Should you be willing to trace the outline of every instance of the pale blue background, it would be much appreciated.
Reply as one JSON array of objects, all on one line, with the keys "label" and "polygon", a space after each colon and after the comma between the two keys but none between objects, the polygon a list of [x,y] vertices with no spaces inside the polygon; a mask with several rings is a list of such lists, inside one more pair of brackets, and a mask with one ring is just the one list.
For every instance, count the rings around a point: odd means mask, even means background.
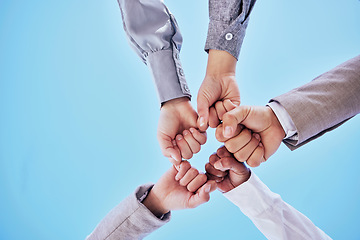
[{"label": "pale blue background", "polygon": [[[84,239],[108,211],[134,190],[137,185],[155,180],[171,166],[160,152],[156,138],[156,131],[159,109],[156,93],[148,70],[128,46],[122,26],[120,13],[116,0],[11,1],[0,0],[0,239],[56,240]],[[356,0],[337,1],[333,0],[321,0],[287,1],[283,0],[259,1],[254,8],[238,64],[237,75],[243,104],[264,105],[271,98],[309,81],[323,72],[360,53],[360,2]],[[360,239],[359,226],[360,203],[359,117],[355,117],[336,130],[291,153],[284,145],[267,163],[253,170],[272,190],[282,195],[283,199],[305,214],[318,226],[335,239]],[[261,239],[265,238],[238,209],[216,191],[210,202],[194,210],[174,211],[172,221],[147,239]],[[197,91],[205,74],[207,55],[203,50],[208,24],[207,1],[183,1],[167,0],[167,4],[177,18],[184,37],[184,42],[181,56],[188,82],[192,91],[194,108]],[[207,145],[190,161],[202,171],[210,154],[221,145],[214,139],[214,131],[209,131]]]}]

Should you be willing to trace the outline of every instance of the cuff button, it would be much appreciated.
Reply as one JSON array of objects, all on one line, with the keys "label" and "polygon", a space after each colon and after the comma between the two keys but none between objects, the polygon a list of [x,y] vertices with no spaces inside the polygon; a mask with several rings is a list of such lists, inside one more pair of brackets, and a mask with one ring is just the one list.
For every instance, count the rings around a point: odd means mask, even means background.
[{"label": "cuff button", "polygon": [[225,39],[229,41],[232,40],[233,36],[233,34],[232,33],[228,33],[225,35]]}]

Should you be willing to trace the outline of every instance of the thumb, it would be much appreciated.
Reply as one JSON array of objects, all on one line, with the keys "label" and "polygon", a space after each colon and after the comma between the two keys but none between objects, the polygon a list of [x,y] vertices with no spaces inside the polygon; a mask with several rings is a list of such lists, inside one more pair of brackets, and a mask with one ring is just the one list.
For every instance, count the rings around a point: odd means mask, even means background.
[{"label": "thumb", "polygon": [[164,156],[167,157],[168,157],[170,162],[175,165],[179,165],[181,163],[181,159],[182,160],[180,151],[176,144],[177,143],[169,138],[171,137],[162,138],[164,137],[158,136],[160,147]]},{"label": "thumb", "polygon": [[236,108],[238,105],[234,104],[230,99],[225,99],[223,103],[224,106],[227,112],[228,112]]},{"label": "thumb", "polygon": [[212,181],[209,181],[200,188],[196,193],[197,194],[192,195],[190,199],[189,200],[189,204],[190,208],[194,208],[204,203],[209,201],[210,197],[210,193],[216,190],[217,186],[216,182],[214,180],[210,180]]},{"label": "thumb", "polygon": [[214,164],[214,168],[220,171],[225,171],[229,170],[235,172],[235,173],[240,175],[241,174],[248,169],[246,167],[243,163],[237,161],[237,160],[232,157],[225,157],[220,159],[215,163]]},{"label": "thumb", "polygon": [[180,164],[182,160],[180,150],[176,147],[172,147],[174,148],[170,148],[166,149],[167,154],[167,158],[168,157],[170,162],[175,165],[175,166]]},{"label": "thumb", "polygon": [[203,94],[199,93],[197,100],[197,108],[198,116],[197,124],[198,128],[202,131],[206,131],[207,127],[208,129],[209,113],[209,109],[211,105],[209,101]]},{"label": "thumb", "polygon": [[237,125],[242,123],[246,118],[248,115],[250,111],[250,107],[246,106],[240,106],[228,112],[223,115],[223,135],[225,138],[229,138],[233,137],[235,132],[237,128]]}]

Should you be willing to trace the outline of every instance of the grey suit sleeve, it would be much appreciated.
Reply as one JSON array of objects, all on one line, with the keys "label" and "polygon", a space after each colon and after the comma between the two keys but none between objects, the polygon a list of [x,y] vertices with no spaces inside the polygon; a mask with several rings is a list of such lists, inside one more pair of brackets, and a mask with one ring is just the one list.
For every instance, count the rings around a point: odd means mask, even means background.
[{"label": "grey suit sleeve", "polygon": [[291,150],[295,149],[305,144],[329,131],[334,129],[360,112],[360,55],[352,59],[319,76],[309,83],[271,100],[280,103],[287,111],[296,127],[297,133],[296,140],[286,139],[283,141]]},{"label": "grey suit sleeve", "polygon": [[164,215],[164,216],[161,220],[154,215],[141,202],[142,197],[145,196],[148,191],[154,185],[144,185],[137,188],[135,192],[124,200],[107,214],[103,220],[99,223],[95,229],[87,238],[87,240],[120,240],[118,239],[126,240],[141,239],[170,221],[170,212]]},{"label": "grey suit sleeve", "polygon": [[209,0],[209,16],[210,20],[208,30],[207,38],[205,46],[205,51],[209,52],[209,49],[213,49],[227,51],[237,59],[238,58],[245,34],[249,19],[250,14],[256,1],[257,0]]},{"label": "grey suit sleeve", "polygon": [[184,73],[179,56],[182,42],[182,36],[175,18],[170,12],[161,0],[118,0],[122,16],[124,29],[127,35],[128,41],[138,55],[149,68],[152,74],[156,86],[159,99],[161,103],[180,97],[184,97],[192,98],[185,78]]}]

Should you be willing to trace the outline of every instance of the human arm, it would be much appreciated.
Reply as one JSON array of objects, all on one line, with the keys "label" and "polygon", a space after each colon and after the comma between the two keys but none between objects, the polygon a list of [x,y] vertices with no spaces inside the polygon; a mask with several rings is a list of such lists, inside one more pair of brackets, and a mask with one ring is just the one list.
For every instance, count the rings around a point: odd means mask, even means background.
[{"label": "human arm", "polygon": [[209,179],[213,179],[218,181],[218,188],[223,192],[225,197],[235,204],[245,214],[268,239],[280,240],[283,239],[332,239],[320,229],[313,224],[308,218],[281,199],[280,195],[274,193],[252,172],[251,174],[244,164],[237,161],[231,155],[225,148],[220,148],[215,156],[212,156],[206,168]]},{"label": "human arm", "polygon": [[195,169],[186,161],[177,166],[178,170],[172,166],[158,181],[155,185],[151,184],[140,186],[133,194],[128,197],[108,213],[105,218],[101,221],[95,229],[87,238],[87,240],[118,239],[141,239],[162,226],[170,220],[170,210],[175,210],[189,208],[193,208],[208,201],[210,197],[210,193],[216,189],[216,183],[213,181],[208,181],[205,175],[200,173]]},{"label": "human arm", "polygon": [[254,0],[233,0],[227,1],[209,0],[209,23],[207,39],[205,46],[205,50],[209,53],[206,74],[203,82],[199,90],[197,101],[199,117],[198,126],[203,132],[208,126],[216,127],[219,122],[215,113],[214,104],[218,101],[222,101],[229,98],[236,105],[240,105],[240,93],[236,82],[235,75],[236,65],[237,61],[248,23],[250,14],[256,1]]},{"label": "human arm", "polygon": [[[190,103],[191,96],[180,60],[180,51],[182,43],[182,36],[179,28],[174,16],[169,11],[162,1],[158,0],[141,1],[139,0],[118,0],[122,16],[124,29],[127,37],[130,44],[138,55],[149,68],[155,84],[160,102],[162,106],[159,120],[158,137],[159,142],[163,155],[171,159],[172,164],[179,164],[183,158],[188,160],[199,149],[201,144],[206,143],[201,139],[200,143],[194,138],[189,139],[190,143],[180,140],[178,147],[173,146],[173,141],[177,135],[183,135],[183,131],[192,128],[196,128],[197,115]],[[182,138],[188,140],[188,136]]]},{"label": "human arm", "polygon": [[[329,71],[319,76],[312,81],[298,88],[293,89],[287,93],[271,99],[270,104],[275,103],[281,105],[286,111],[295,128],[294,136],[290,138],[284,139],[284,143],[293,150],[313,140],[327,132],[336,128],[360,112],[360,55],[341,64]],[[276,112],[276,108],[272,109]]]},{"label": "human arm", "polygon": [[247,128],[260,135],[261,140],[261,144],[264,149],[264,154],[262,158],[259,154],[251,159],[234,156],[240,161],[246,161],[251,166],[257,166],[268,159],[278,148],[282,141],[291,149],[295,149],[320,136],[325,133],[334,129],[346,121],[360,112],[360,55],[350,60],[319,76],[309,83],[271,100],[268,106],[264,107],[260,107],[240,106],[228,112],[223,115],[223,124],[219,125],[216,134],[218,140],[225,143],[226,148],[231,141],[231,147],[227,149],[232,152],[243,147],[243,143],[237,140],[241,134],[235,133],[239,124],[243,125]]},{"label": "human arm", "polygon": [[[285,132],[275,114],[270,107],[254,106],[239,106],[223,115],[223,123],[218,126],[216,130],[216,137],[220,142],[224,142],[227,149],[232,153],[233,153],[237,160],[243,162],[247,162],[249,166],[255,167],[258,166],[276,152],[285,136]],[[261,142],[255,147],[250,147],[248,151],[246,148],[249,143],[253,144],[257,135],[258,135],[257,139]],[[240,126],[246,126],[245,130]],[[243,130],[239,130],[240,127]]]},{"label": "human arm", "polygon": [[182,36],[179,28],[174,16],[170,12],[161,0],[150,0],[146,1],[136,0],[118,0],[122,16],[123,26],[130,45],[147,66],[152,74],[156,87],[160,103],[166,102],[172,99],[183,97],[191,97],[189,89],[185,79],[184,72],[181,63],[179,54],[182,46]]},{"label": "human arm", "polygon": [[197,112],[195,112],[187,98],[180,98],[178,99],[170,100],[162,106],[158,123],[158,127],[157,136],[163,155],[169,158],[170,162],[177,165],[181,162],[182,158],[189,159],[196,153],[200,151],[201,145],[205,144],[207,137],[206,132],[201,132],[196,129]]}]

